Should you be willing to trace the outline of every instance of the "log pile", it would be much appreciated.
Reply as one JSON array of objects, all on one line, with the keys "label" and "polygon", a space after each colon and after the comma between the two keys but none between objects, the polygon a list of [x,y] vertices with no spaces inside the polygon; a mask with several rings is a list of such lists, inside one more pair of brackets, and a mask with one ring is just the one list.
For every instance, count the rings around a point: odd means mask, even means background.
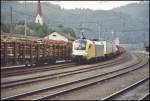
[{"label": "log pile", "polygon": [[72,43],[60,41],[46,40],[32,40],[23,38],[7,37],[1,37],[1,50],[0,48],[1,54],[1,66],[5,66],[21,64],[35,64],[47,62],[52,63],[50,62],[55,62],[57,60],[67,60],[71,58]]}]

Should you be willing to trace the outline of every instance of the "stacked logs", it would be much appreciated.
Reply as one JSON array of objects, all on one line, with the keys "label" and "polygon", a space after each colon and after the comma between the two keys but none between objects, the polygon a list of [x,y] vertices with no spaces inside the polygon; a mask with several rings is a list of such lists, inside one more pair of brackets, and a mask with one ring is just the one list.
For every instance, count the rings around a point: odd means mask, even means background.
[{"label": "stacked logs", "polygon": [[47,40],[46,43],[48,45],[48,49],[47,47],[49,57],[53,57],[54,59],[59,60],[64,59],[65,60],[71,58],[72,43],[61,41],[59,41]]},{"label": "stacked logs", "polygon": [[35,42],[31,40],[24,39],[12,38],[8,37],[10,38],[2,38],[1,41],[1,66],[5,66],[12,65],[22,64],[26,62],[26,60],[28,60],[32,61],[34,59],[35,51],[36,53],[35,46]]},{"label": "stacked logs", "polygon": [[24,64],[26,65],[31,64],[29,65],[36,64],[44,64],[45,62],[49,63],[53,63],[57,61],[55,60],[69,60],[71,57],[72,43],[68,42],[61,41],[47,40],[33,40],[17,38],[7,37],[8,38],[1,38],[1,50],[0,48],[1,54],[1,66],[17,65]]}]

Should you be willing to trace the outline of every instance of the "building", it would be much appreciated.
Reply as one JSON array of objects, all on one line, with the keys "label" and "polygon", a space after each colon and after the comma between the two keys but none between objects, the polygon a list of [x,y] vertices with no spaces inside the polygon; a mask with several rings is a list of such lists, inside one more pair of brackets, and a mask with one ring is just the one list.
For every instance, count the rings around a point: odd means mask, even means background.
[{"label": "building", "polygon": [[75,40],[76,39],[68,34],[62,33],[54,32],[49,35],[45,37],[44,38],[44,39],[48,39],[60,41],[71,42]]},{"label": "building", "polygon": [[36,7],[36,16],[35,23],[40,23],[38,24],[43,25],[44,21],[43,23],[42,11],[41,7],[40,0],[38,0]]},{"label": "building", "polygon": [[116,45],[119,45],[120,43],[118,36],[114,41]]}]

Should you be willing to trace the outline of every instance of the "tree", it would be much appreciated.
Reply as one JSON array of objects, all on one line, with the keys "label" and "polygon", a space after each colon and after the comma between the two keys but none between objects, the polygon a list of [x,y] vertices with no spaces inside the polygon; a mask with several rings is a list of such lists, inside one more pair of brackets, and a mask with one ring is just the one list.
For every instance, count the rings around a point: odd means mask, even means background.
[{"label": "tree", "polygon": [[[42,27],[40,24],[32,22],[27,22],[26,31],[28,36],[29,35],[43,37],[47,35],[48,33],[52,32],[52,29],[48,29],[47,25],[44,23]],[[24,21],[22,20],[20,21],[19,21],[12,25],[13,31],[13,33],[24,35],[25,33],[25,28]],[[9,23],[2,23],[1,25],[1,29],[3,32],[10,33],[11,24]]]},{"label": "tree", "polygon": [[11,29],[11,26],[13,30],[14,28],[15,27],[13,23],[12,25],[9,23],[1,23],[1,29],[3,32],[10,33]]},{"label": "tree", "polygon": [[69,27],[65,27],[61,24],[59,25],[58,26],[55,30],[57,32],[69,34],[71,35],[69,36],[76,37],[75,33],[73,29]]}]

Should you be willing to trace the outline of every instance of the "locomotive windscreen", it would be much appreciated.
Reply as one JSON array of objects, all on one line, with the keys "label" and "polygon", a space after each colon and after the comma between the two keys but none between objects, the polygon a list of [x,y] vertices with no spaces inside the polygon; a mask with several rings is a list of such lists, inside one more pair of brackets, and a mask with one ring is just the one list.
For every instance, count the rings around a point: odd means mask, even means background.
[{"label": "locomotive windscreen", "polygon": [[85,50],[86,46],[86,41],[81,39],[80,40],[76,40],[74,46],[75,50]]}]

